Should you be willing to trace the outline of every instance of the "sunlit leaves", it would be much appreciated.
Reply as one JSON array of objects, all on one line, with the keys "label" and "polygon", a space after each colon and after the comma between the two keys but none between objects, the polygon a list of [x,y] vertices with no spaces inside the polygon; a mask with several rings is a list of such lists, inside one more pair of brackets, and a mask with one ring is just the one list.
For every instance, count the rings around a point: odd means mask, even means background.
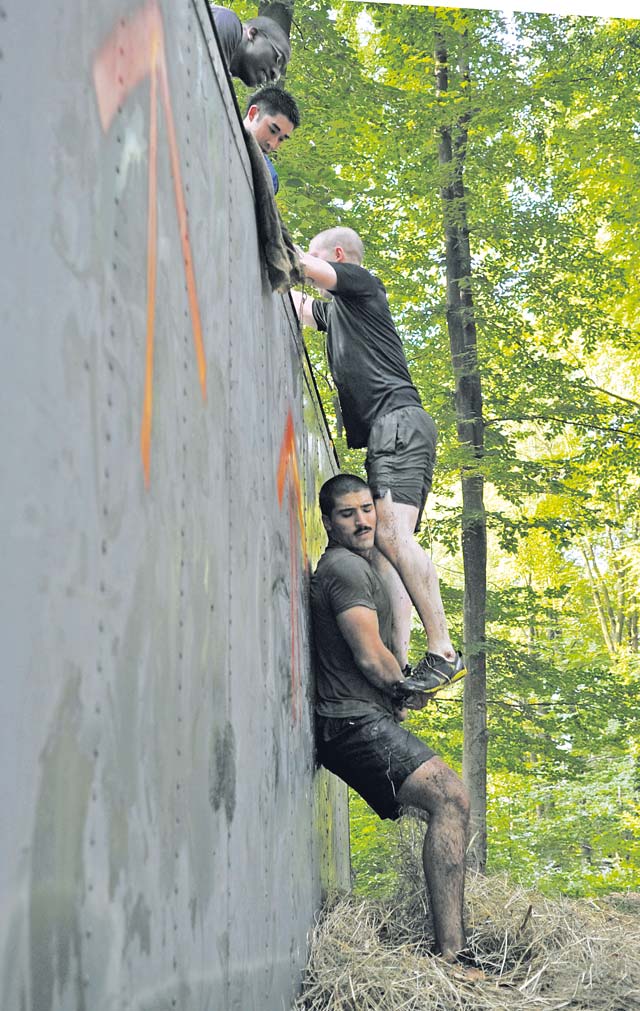
[{"label": "sunlit leaves", "polygon": [[[279,206],[297,241],[305,245],[316,232],[337,222],[355,227],[365,239],[367,264],[385,282],[419,393],[439,428],[438,463],[421,538],[437,559],[447,614],[459,642],[461,618],[460,506],[459,472],[470,460],[458,441],[446,317],[438,127],[470,113],[465,175],[473,270],[472,284],[486,425],[483,470],[487,491],[489,538],[488,661],[491,852],[496,866],[509,864],[561,887],[564,850],[567,889],[602,887],[602,861],[624,859],[621,834],[637,825],[630,807],[615,808],[615,786],[600,773],[609,756],[617,776],[637,736],[638,659],[636,586],[640,585],[639,505],[640,443],[640,22],[473,11],[322,0],[296,0],[292,33],[293,56],[285,83],[302,107],[302,126],[278,154]],[[453,698],[411,718],[421,734],[455,765],[461,756],[461,705]],[[308,347],[327,413],[333,418],[332,389],[321,334],[307,332]],[[444,33],[450,58],[448,93],[436,95],[433,50],[435,28]],[[348,451],[332,420],[343,467],[362,473],[362,453]],[[594,780],[594,819],[590,829],[582,804],[592,776]],[[416,627],[411,647],[414,660],[426,643]],[[512,798],[509,826],[500,800],[508,789]],[[606,629],[623,631],[612,655]],[[458,71],[463,56],[471,65],[470,85]],[[607,878],[620,884],[632,880],[620,869]],[[233,4],[243,14],[255,14],[255,5]],[[387,874],[383,860],[374,873]]]}]

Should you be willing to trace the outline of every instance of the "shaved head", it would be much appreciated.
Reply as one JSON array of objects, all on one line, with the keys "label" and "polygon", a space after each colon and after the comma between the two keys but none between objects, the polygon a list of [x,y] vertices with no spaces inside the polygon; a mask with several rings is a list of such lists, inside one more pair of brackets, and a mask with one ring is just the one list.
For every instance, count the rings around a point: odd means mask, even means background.
[{"label": "shaved head", "polygon": [[338,226],[318,233],[313,239],[309,248],[311,255],[317,255],[317,251],[321,250],[327,253],[331,253],[338,247],[342,248],[348,261],[356,264],[361,265],[364,258],[364,244],[356,231],[347,227]]}]

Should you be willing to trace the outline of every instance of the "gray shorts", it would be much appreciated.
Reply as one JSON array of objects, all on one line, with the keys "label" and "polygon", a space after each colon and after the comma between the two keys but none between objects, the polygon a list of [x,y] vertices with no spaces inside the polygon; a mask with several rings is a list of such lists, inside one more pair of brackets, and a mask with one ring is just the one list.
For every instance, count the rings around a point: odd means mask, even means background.
[{"label": "gray shorts", "polygon": [[373,708],[369,715],[343,718],[316,716],[316,748],[319,762],[353,788],[382,819],[397,819],[401,812],[397,799],[397,794],[405,780],[420,766],[435,755],[434,751],[395,721],[392,715]]},{"label": "gray shorts", "polygon": [[369,485],[375,498],[382,498],[390,489],[394,501],[415,506],[419,509],[418,525],[431,486],[436,454],[437,431],[432,418],[420,407],[416,405],[396,409],[376,419],[370,431],[365,467]]}]

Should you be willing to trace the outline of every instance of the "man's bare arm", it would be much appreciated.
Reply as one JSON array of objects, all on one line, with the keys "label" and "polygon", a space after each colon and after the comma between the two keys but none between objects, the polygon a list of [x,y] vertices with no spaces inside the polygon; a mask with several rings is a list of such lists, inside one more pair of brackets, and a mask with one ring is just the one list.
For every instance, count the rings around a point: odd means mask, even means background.
[{"label": "man's bare arm", "polygon": [[300,250],[299,253],[299,258],[304,270],[305,275],[314,285],[320,289],[331,291],[335,289],[337,285],[337,275],[332,265],[324,260],[313,256]]},{"label": "man's bare arm", "polygon": [[402,671],[396,659],[384,644],[380,636],[377,611],[364,606],[355,606],[337,614],[337,624],[352,652],[357,665],[365,677],[377,688],[389,691],[394,684],[403,679]]},{"label": "man's bare arm", "polygon": [[317,325],[312,311],[313,299],[308,297],[306,294],[292,289],[290,293],[298,318],[302,324],[317,330]]}]

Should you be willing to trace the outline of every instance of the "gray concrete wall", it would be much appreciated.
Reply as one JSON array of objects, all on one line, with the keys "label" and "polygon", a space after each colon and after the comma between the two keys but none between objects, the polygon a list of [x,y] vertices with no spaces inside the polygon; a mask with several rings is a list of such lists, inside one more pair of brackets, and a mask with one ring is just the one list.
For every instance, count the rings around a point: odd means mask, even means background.
[{"label": "gray concrete wall", "polygon": [[247,161],[239,124],[202,0],[149,2],[74,0],[36,5],[0,0],[0,231],[3,247],[0,294],[3,358],[0,554],[1,697],[0,752],[0,1005],[4,1011],[159,1011],[280,1011],[290,1006],[305,959],[307,934],[325,888],[348,881],[347,798],[334,779],[313,769],[306,581],[324,540],[315,504],[317,487],[336,465],[287,301],[270,294],[261,271]]}]

